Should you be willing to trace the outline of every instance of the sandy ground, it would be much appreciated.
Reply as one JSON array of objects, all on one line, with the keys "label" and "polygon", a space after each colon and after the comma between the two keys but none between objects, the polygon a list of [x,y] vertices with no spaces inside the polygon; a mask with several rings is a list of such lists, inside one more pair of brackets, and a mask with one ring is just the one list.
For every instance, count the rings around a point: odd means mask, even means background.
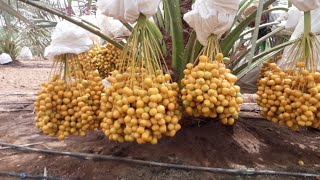
[{"label": "sandy ground", "polygon": [[[118,156],[138,159],[180,164],[227,168],[256,169],[264,169],[284,171],[291,171],[315,173],[320,172],[320,132],[316,130],[303,130],[299,132],[291,132],[284,127],[280,127],[260,118],[256,119],[241,118],[237,124],[232,128],[222,126],[219,122],[214,121],[204,124],[189,123],[173,138],[163,138],[158,145],[141,145],[125,143],[121,144],[108,141],[101,132],[96,132],[84,137],[71,137],[61,142],[41,134],[34,124],[32,111],[21,111],[19,112],[0,112],[0,142],[19,144],[42,143],[31,147],[46,148],[60,150]],[[77,158],[39,153],[25,152],[13,149],[4,149],[0,148],[0,172],[25,172],[36,175],[43,174],[44,168],[48,170],[48,175],[73,179],[184,179],[188,180],[199,179],[300,179],[302,178],[272,176],[236,176],[194,171],[185,171],[173,169],[154,167],[109,161],[86,160]],[[50,61],[25,61],[24,62],[0,66],[0,110],[6,110],[22,108],[32,108],[32,106],[23,104],[15,105],[4,103],[17,102],[31,102],[41,82],[46,81],[50,72]],[[4,95],[13,93],[32,94],[27,96],[23,95]],[[252,96],[247,96],[247,102],[254,102]],[[305,162],[304,167],[298,164],[299,159]],[[1,176],[0,179],[15,179]],[[185,122],[190,121],[184,118]]]}]

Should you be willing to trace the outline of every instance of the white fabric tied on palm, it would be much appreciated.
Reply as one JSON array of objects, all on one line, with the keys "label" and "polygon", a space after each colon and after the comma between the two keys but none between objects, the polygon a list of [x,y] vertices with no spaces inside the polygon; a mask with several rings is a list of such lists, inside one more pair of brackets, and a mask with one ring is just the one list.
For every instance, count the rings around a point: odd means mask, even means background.
[{"label": "white fabric tied on palm", "polygon": [[292,4],[300,10],[303,11],[309,11],[314,10],[320,7],[320,0],[289,0]]},{"label": "white fabric tied on palm", "polygon": [[[315,33],[319,33],[320,31],[320,8],[317,9],[312,11],[311,12],[311,32]],[[290,38],[290,42],[292,40],[298,39],[304,32],[304,16],[302,15],[299,20],[295,28],[295,29]],[[287,46],[284,50],[284,52],[282,58],[278,63],[279,67],[283,69],[287,68],[290,63],[290,61],[292,60],[288,59],[290,51],[291,46]],[[320,50],[315,50],[314,53],[318,53],[319,51]],[[318,61],[318,66],[320,69],[320,61]],[[320,42],[320,38],[318,35],[317,37]],[[313,56],[316,57],[316,55]]]},{"label": "white fabric tied on palm", "polygon": [[[78,20],[82,21],[80,20],[82,19],[98,27],[98,21],[95,15],[84,15],[79,18],[82,18]],[[90,39],[96,44],[100,43],[101,38],[98,36],[90,32],[89,35]]]},{"label": "white fabric tied on palm", "polygon": [[63,20],[57,24],[53,33],[51,39],[52,40],[50,44],[45,50],[44,56],[49,59],[54,57],[55,56],[65,54],[79,54],[89,50],[93,45],[93,41],[90,37],[91,32],[88,31],[76,25],[65,20]]},{"label": "white fabric tied on palm", "polygon": [[0,65],[4,64],[8,64],[8,63],[12,62],[12,59],[10,55],[6,53],[2,53],[1,55],[0,53]]},{"label": "white fabric tied on palm", "polygon": [[208,37],[213,34],[220,38],[224,33],[230,29],[233,23],[238,10],[240,1],[238,0],[198,0],[192,5],[192,10],[184,15],[184,19],[189,25],[191,27],[195,30],[198,39],[202,45],[206,45]]},{"label": "white fabric tied on palm", "polygon": [[29,47],[24,46],[20,51],[19,56],[18,54],[18,59],[21,60],[31,60],[33,56],[31,51]]},{"label": "white fabric tied on palm", "polygon": [[288,13],[288,17],[286,21],[285,28],[287,30],[291,32],[293,32],[296,28],[298,24],[300,19],[303,15],[304,14],[295,7],[290,7],[287,13]]},{"label": "white fabric tied on palm", "polygon": [[284,27],[286,31],[282,31],[278,34],[288,35],[291,36],[293,31],[295,30],[298,24],[300,19],[303,15],[303,12],[297,9],[297,8],[293,6],[289,8],[287,12],[283,13],[275,22],[277,22],[280,24],[277,24],[272,27],[272,31],[276,29],[278,27]]},{"label": "white fabric tied on palm", "polygon": [[98,0],[97,4],[96,2],[97,7],[101,10],[104,15],[117,19],[123,22],[130,23],[135,23],[141,14],[145,15],[148,18],[152,17],[156,13],[160,3],[160,0]]},{"label": "white fabric tied on palm", "polygon": [[114,19],[113,17],[109,17],[102,14],[100,10],[98,10],[96,15],[98,23],[98,25],[102,33],[103,33],[107,36],[112,39],[125,36],[129,36],[131,32],[118,20]]}]

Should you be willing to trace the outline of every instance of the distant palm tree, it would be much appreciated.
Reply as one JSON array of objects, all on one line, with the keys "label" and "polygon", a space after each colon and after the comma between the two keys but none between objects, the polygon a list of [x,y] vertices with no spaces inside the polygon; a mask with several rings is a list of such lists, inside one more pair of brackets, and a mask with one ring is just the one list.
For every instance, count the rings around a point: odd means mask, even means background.
[{"label": "distant palm tree", "polygon": [[[0,53],[4,52],[7,53],[14,59],[16,58],[19,51],[23,46],[27,46],[36,54],[41,55],[44,49],[48,44],[50,42],[50,38],[53,27],[55,27],[59,18],[56,16],[46,12],[40,11],[39,9],[28,6],[27,5],[16,0],[0,0],[0,39]],[[62,8],[61,4],[57,3],[47,0],[40,1],[48,6],[59,8]]]}]

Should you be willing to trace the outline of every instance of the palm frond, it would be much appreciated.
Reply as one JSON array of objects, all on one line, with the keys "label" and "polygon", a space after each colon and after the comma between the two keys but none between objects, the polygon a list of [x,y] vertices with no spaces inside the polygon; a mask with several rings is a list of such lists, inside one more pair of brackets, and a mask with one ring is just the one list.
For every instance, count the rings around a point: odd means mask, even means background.
[{"label": "palm frond", "polygon": [[4,11],[9,14],[21,20],[27,24],[31,26],[33,26],[33,23],[23,16],[17,11],[14,9],[8,4],[5,1],[1,0],[0,1],[0,10]]}]

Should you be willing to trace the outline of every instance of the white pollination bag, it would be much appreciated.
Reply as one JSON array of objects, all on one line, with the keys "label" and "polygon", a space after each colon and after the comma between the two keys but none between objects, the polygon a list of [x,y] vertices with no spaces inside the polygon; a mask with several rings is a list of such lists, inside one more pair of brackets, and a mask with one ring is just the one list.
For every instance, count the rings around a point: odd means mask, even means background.
[{"label": "white pollination bag", "polygon": [[[317,9],[312,11],[311,12],[311,32],[316,33],[320,32],[320,8]],[[304,16],[301,16],[297,25],[290,39],[290,40],[297,39],[298,37],[304,33]]]},{"label": "white pollination bag", "polygon": [[[99,27],[98,21],[96,17],[97,16],[91,15],[85,15],[80,17],[81,19],[86,21],[97,27]],[[95,44],[100,43],[100,39],[101,39],[100,37],[90,32],[89,31],[89,36],[92,41],[94,41]]]},{"label": "white pollination bag", "polygon": [[198,0],[192,5],[192,10],[184,15],[184,20],[196,31],[197,37],[201,44],[206,45],[209,36],[213,34],[217,35],[219,39],[226,31],[230,29],[233,23],[238,10],[240,1],[238,0]]},{"label": "white pollination bag", "polygon": [[12,59],[9,54],[3,53],[0,55],[0,64],[2,65],[3,64],[7,64],[13,61],[12,60]]},{"label": "white pollination bag", "polygon": [[289,0],[290,2],[300,10],[303,11],[309,11],[317,9],[319,6],[320,8],[320,0]]},{"label": "white pollination bag", "polygon": [[287,13],[288,13],[287,17],[288,17],[286,21],[285,28],[285,29],[290,31],[293,32],[296,28],[297,24],[298,26],[299,21],[303,15],[303,12],[302,12],[295,7],[290,7]]},{"label": "white pollination bag", "polygon": [[53,33],[51,39],[52,40],[50,44],[45,50],[44,56],[47,58],[52,58],[55,56],[63,54],[79,54],[88,50],[92,47],[93,43],[93,41],[90,37],[90,32],[76,25],[65,20],[63,20],[57,24]]},{"label": "white pollination bag", "polygon": [[[273,22],[280,18],[284,14],[287,12],[283,10],[274,10],[272,11],[271,11],[268,13],[269,17],[269,22]],[[287,8],[288,6],[288,0],[278,0],[271,5],[274,7],[280,7]]]},{"label": "white pollination bag", "polygon": [[107,36],[112,39],[125,36],[129,36],[130,35],[130,31],[118,20],[114,19],[113,17],[109,17],[102,14],[100,10],[97,10],[96,19],[97,17],[98,25],[99,27],[102,33],[103,33]]},{"label": "white pollination bag", "polygon": [[289,8],[287,12],[283,13],[282,15],[275,20],[275,22],[277,22],[280,24],[273,25],[271,29],[272,31],[278,28],[279,27],[283,27],[286,29],[276,34],[278,35],[282,35],[291,36],[292,32],[294,31],[296,27],[299,22],[300,18],[303,16],[303,12],[297,9],[297,8],[293,6]]},{"label": "white pollination bag", "polygon": [[[311,12],[311,32],[315,33],[319,33],[320,31],[320,8],[317,9],[312,11]],[[297,25],[295,28],[295,29],[290,38],[290,40],[294,40],[300,37],[304,32],[304,16],[301,16]],[[278,66],[283,69],[287,68],[290,63],[290,59],[288,59],[289,54],[291,46],[289,46],[285,48],[284,51],[282,58],[278,63]],[[318,67],[320,67],[320,64],[318,64]],[[318,40],[320,40],[319,37],[318,35]],[[315,52],[317,52],[316,50]]]},{"label": "white pollination bag", "polygon": [[33,56],[31,50],[27,47],[24,46],[20,51],[20,52],[17,58],[20,60],[31,60]]},{"label": "white pollination bag", "polygon": [[135,23],[138,18],[141,12],[143,14],[148,18],[149,18],[154,15],[157,11],[157,9],[159,6],[160,0],[98,0],[97,4],[96,2],[97,7],[101,10],[103,15],[109,16],[124,22],[131,23]]}]

